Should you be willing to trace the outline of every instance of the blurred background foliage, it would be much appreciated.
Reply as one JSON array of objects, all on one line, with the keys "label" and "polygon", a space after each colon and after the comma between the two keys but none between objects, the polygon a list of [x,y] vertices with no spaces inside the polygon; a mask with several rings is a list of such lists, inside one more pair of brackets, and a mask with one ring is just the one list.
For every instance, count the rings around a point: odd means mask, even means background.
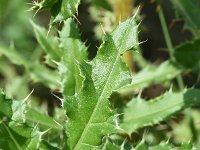
[{"label": "blurred background foliage", "polygon": [[[56,24],[50,27],[48,23],[51,18],[50,11],[46,10],[39,11],[35,16],[34,11],[28,11],[33,1],[21,0],[0,0],[0,88],[4,89],[7,95],[19,100],[23,99],[34,89],[34,93],[30,96],[31,102],[35,108],[42,107],[40,110],[53,116],[55,111],[61,111],[57,109],[60,105],[60,101],[55,95],[61,97],[59,90],[59,76],[56,70],[55,63],[48,60],[45,54],[44,47],[39,46],[30,20],[46,28],[43,33],[49,38],[53,35],[57,34],[55,26],[60,28],[63,24]],[[121,20],[132,14],[135,14],[139,6],[139,12],[137,16],[138,24],[141,20],[139,39],[140,42],[144,41],[140,47],[140,53],[134,53],[131,57],[133,61],[131,68],[138,80],[145,75],[151,78],[148,83],[145,81],[139,81],[138,86],[131,87],[132,95],[136,96],[142,89],[141,96],[148,100],[160,95],[169,89],[172,84],[174,89],[178,89],[176,80],[173,79],[176,75],[181,73],[181,69],[175,68],[166,63],[159,66],[160,70],[156,69],[158,65],[169,59],[169,55],[162,30],[161,24],[158,16],[159,6],[154,0],[135,0],[129,1],[131,6],[131,12],[124,17],[117,15],[116,10],[117,0],[83,0],[78,9],[78,13],[76,19],[80,29],[82,41],[84,41],[89,48],[88,53],[90,60],[96,55],[97,49],[100,45],[103,32],[111,32],[116,25]],[[140,130],[132,135],[135,143],[139,142],[143,136],[148,144],[154,145],[168,140],[178,146],[183,142],[193,141],[199,144],[200,128],[200,113],[197,106],[195,108],[186,110],[175,117],[158,125]],[[175,46],[190,40],[194,38],[198,39],[200,34],[197,32],[200,28],[200,23],[198,15],[200,11],[200,2],[197,0],[184,0],[183,4],[187,6],[189,14],[196,25],[191,30],[190,20],[183,21],[184,15],[179,8],[178,0],[171,1],[167,0],[162,0],[161,3],[165,16],[173,45]],[[198,89],[199,63],[197,67],[197,73],[189,71],[183,73],[184,83],[186,87],[196,86]],[[131,95],[120,96],[113,94],[112,99],[118,100],[117,105],[124,105],[124,99],[128,101]],[[181,60],[187,56],[177,53],[177,57]],[[199,54],[195,60],[188,58],[192,61],[199,61]],[[197,39],[197,47],[199,50],[199,42]],[[167,65],[168,72],[164,73]],[[60,116],[56,118],[62,117],[62,111]],[[198,28],[194,32],[194,28]],[[164,75],[169,74],[169,76]]]}]

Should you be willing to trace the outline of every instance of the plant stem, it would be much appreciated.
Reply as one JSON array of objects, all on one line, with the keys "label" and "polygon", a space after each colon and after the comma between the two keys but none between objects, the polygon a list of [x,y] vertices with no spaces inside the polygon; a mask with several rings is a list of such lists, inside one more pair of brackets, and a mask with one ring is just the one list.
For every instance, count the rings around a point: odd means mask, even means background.
[{"label": "plant stem", "polygon": [[[159,5],[158,9],[159,7],[159,9],[158,13],[161,24],[161,25],[163,32],[166,44],[169,51],[170,58],[173,62],[175,59],[173,55],[174,48],[173,47],[173,46],[169,33],[166,22],[163,11],[162,7]],[[178,75],[176,79],[177,79],[177,82],[180,90],[183,90],[184,88],[184,83],[182,78],[181,75]]]},{"label": "plant stem", "polygon": [[[159,8],[159,13],[158,11],[159,17],[161,24],[165,39],[165,41],[169,50],[170,58],[173,62],[175,59],[173,56],[173,53],[174,49],[172,43],[168,30],[165,19],[163,11],[161,5]],[[186,110],[185,112],[187,116],[188,116],[190,120],[189,125],[191,133],[194,135],[193,138],[194,141],[197,141],[198,140],[196,134],[196,129],[194,125],[194,121],[192,116],[190,112],[190,110]],[[178,75],[176,79],[180,90],[183,90],[184,88],[184,83],[182,78],[181,75]],[[156,1],[159,2],[159,0]]]},{"label": "plant stem", "polygon": [[171,40],[168,30],[166,22],[163,11],[161,6],[157,8],[159,8],[159,9],[158,13],[161,24],[161,25],[163,32],[165,40],[167,47],[169,50],[170,59],[173,60],[174,60],[173,53],[174,50]]}]

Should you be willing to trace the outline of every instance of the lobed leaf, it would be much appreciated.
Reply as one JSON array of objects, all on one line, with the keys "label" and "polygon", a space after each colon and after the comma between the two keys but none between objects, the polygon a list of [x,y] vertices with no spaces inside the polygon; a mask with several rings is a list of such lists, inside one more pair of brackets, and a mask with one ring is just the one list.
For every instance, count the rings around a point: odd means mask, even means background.
[{"label": "lobed leaf", "polygon": [[175,113],[179,111],[184,108],[189,107],[193,105],[199,105],[200,103],[200,90],[196,89],[191,89],[177,93],[170,91],[156,98],[149,101],[145,101],[145,100],[139,97],[133,99],[129,102],[124,110],[124,114],[122,122],[120,126],[123,131],[121,132],[125,132],[129,134],[130,134],[140,128],[147,126],[156,124],[164,120],[168,117],[172,116]]},{"label": "lobed leaf", "polygon": [[[82,89],[76,94],[72,96],[66,96],[63,102],[68,116],[69,117],[67,125],[67,136],[68,134],[67,143],[68,149],[78,150],[81,149],[92,149],[96,146],[100,145],[102,137],[112,133],[116,128],[115,122],[117,121],[114,115],[114,111],[110,108],[110,103],[108,99],[116,87],[123,86],[124,80],[130,81],[130,75],[127,70],[128,70],[122,62],[121,59],[121,55],[128,50],[132,49],[136,49],[138,45],[137,34],[137,25],[134,20],[134,18],[131,18],[126,21],[122,23],[110,34],[106,34],[104,38],[103,43],[100,47],[98,53],[96,57],[93,61],[89,62],[84,62],[79,65],[81,72],[83,79],[84,77]],[[123,77],[124,75],[125,79]]]}]

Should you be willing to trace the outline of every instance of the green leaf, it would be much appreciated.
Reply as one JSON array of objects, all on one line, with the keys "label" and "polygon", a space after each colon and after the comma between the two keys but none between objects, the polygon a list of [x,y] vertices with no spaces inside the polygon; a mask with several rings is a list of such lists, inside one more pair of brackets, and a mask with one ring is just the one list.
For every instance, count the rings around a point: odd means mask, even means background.
[{"label": "green leaf", "polygon": [[62,90],[64,94],[65,92],[65,96],[70,95],[70,96],[73,95],[79,91],[82,85],[82,78],[80,75],[80,70],[78,67],[78,62],[80,63],[87,59],[87,49],[85,45],[81,42],[80,37],[79,31],[76,25],[73,21],[72,19],[67,19],[64,23],[64,25],[61,32],[60,33],[60,47],[62,51],[62,60],[60,64],[59,62],[59,71],[61,75],[62,81]]},{"label": "green leaf", "polygon": [[59,148],[51,145],[47,142],[43,140],[42,141],[40,145],[40,148],[43,150],[43,149],[46,150],[61,150]]},{"label": "green leaf", "polygon": [[56,61],[60,61],[61,55],[61,53],[59,49],[58,42],[56,38],[52,36],[47,34],[47,31],[43,28],[42,28],[34,23],[35,22],[31,22],[33,26],[36,37],[37,40],[40,45],[43,49],[47,55],[47,62],[54,60]]},{"label": "green leaf", "polygon": [[20,55],[19,54],[14,48],[8,48],[2,45],[0,45],[0,53],[6,56],[6,58],[7,56],[9,60],[13,63],[19,65],[26,64],[26,62],[25,62],[23,57]]},{"label": "green leaf", "polygon": [[58,1],[62,1],[60,0],[43,0],[39,2],[38,1],[34,1],[32,5],[34,6],[29,9],[31,10],[36,9],[41,10],[39,9],[45,8],[49,9],[55,5]]},{"label": "green leaf", "polygon": [[77,11],[79,3],[80,3],[80,0],[62,0],[61,5],[61,7],[59,13],[55,17],[52,22],[54,23],[55,22],[59,22],[64,21],[64,20],[73,16],[74,16]]},{"label": "green leaf", "polygon": [[58,2],[60,0],[45,0],[41,1],[39,5],[40,5],[41,8],[50,8]]},{"label": "green leaf", "polygon": [[175,146],[171,144],[164,142],[158,145],[152,146],[147,144],[143,142],[139,143],[135,148],[135,150],[192,150],[197,148],[190,143],[184,143],[180,146]]},{"label": "green leaf", "polygon": [[3,117],[6,117],[11,118],[12,116],[12,101],[11,100],[6,98],[2,90],[0,90],[0,107],[1,105],[0,114],[0,118],[2,121]]},{"label": "green leaf", "polygon": [[115,122],[117,121],[115,115],[114,117],[114,112],[111,108],[110,103],[108,99],[112,93],[115,88],[121,83],[122,79],[121,77],[125,72],[128,73],[128,71],[125,71],[125,67],[121,60],[121,55],[128,50],[132,49],[136,49],[138,47],[137,32],[137,24],[135,23],[134,18],[131,18],[126,21],[122,23],[110,34],[106,34],[104,38],[103,43],[100,47],[98,53],[96,57],[93,61],[86,63],[80,63],[81,73],[84,79],[82,88],[79,93],[78,93],[73,96],[64,96],[66,97],[63,102],[68,116],[69,117],[67,125],[67,136],[68,134],[67,143],[68,149],[79,150],[79,149],[84,150],[92,149],[96,146],[101,145],[101,139],[105,136],[111,134],[116,128]]},{"label": "green leaf", "polygon": [[[185,143],[181,144],[180,148],[176,150],[190,150],[197,149],[196,145],[195,147],[194,144],[190,143]],[[198,146],[198,148],[199,148],[199,147]]]},{"label": "green leaf", "polygon": [[[103,140],[103,144],[101,146],[97,147],[96,147],[92,150],[123,150],[119,148],[121,147],[119,146],[118,146],[113,143],[108,139],[107,138],[104,142]],[[123,149],[123,146],[122,147]]]},{"label": "green leaf", "polygon": [[30,61],[26,69],[30,76],[32,80],[36,82],[40,82],[44,84],[46,86],[52,89],[55,89],[59,87],[58,81],[60,78],[60,77],[57,71],[48,69],[48,68],[42,65],[38,62],[32,63],[31,65]]},{"label": "green leaf", "polygon": [[8,48],[4,46],[0,45],[0,53],[4,54],[11,62],[18,65],[22,65],[24,66],[31,77],[35,82],[40,82],[49,87],[53,89],[57,88],[59,85],[57,81],[59,80],[59,75],[57,71],[51,70],[44,66],[38,61],[40,60],[28,60],[21,55],[16,49],[12,48]]},{"label": "green leaf", "polygon": [[124,114],[122,122],[120,126],[123,132],[130,134],[140,128],[147,126],[156,124],[171,116],[175,113],[179,111],[184,108],[189,107],[193,105],[199,105],[200,103],[200,90],[196,89],[189,89],[189,90],[177,93],[172,93],[174,92],[170,91],[156,98],[149,101],[145,101],[145,100],[139,97],[133,99],[129,102],[124,110]]},{"label": "green leaf", "polygon": [[32,108],[28,108],[26,114],[25,113],[26,117],[26,121],[30,121],[30,122],[39,124],[40,126],[44,126],[48,129],[50,128],[55,129],[60,131],[62,130],[62,126],[59,124],[60,123],[56,121],[52,118],[44,114],[43,114]]},{"label": "green leaf", "polygon": [[143,143],[138,144],[135,148],[135,150],[172,150],[172,146],[166,143],[162,143],[158,145],[154,146],[151,146],[147,144],[142,142]]},{"label": "green leaf", "polygon": [[11,0],[3,0],[1,1],[0,10],[0,27],[3,20],[6,15],[8,9],[9,3],[10,5]]},{"label": "green leaf", "polygon": [[174,51],[174,54],[173,54],[177,62],[186,67],[187,68],[191,68],[198,69],[199,71],[200,67],[200,39],[196,39],[196,40],[188,42],[186,42],[176,47]]},{"label": "green leaf", "polygon": [[196,16],[198,15],[196,14],[200,14],[199,0],[171,0],[172,3],[176,9],[176,10],[178,13],[184,20],[186,24],[185,24],[187,29],[189,29],[196,37],[200,36],[200,18]]},{"label": "green leaf", "polygon": [[75,16],[76,11],[77,13],[78,6],[80,2],[80,0],[43,0],[40,2],[33,2],[33,7],[30,8],[30,10],[38,9],[36,10],[38,11],[44,8],[50,9],[52,16],[51,22],[52,24],[54,23],[63,21],[73,16]]},{"label": "green leaf", "polygon": [[127,94],[132,92],[135,90],[139,90],[145,88],[154,84],[162,83],[171,80],[181,73],[181,69],[175,64],[169,61],[165,61],[167,62],[164,62],[158,66],[152,65],[150,65],[146,67],[138,73],[134,75],[133,75],[131,84],[130,84],[119,89],[117,91],[121,93],[122,94]]},{"label": "green leaf", "polygon": [[42,134],[38,131],[37,127],[32,127],[28,126],[25,122],[25,115],[26,108],[27,106],[26,101],[20,102],[22,101],[17,101],[6,98],[5,94],[1,91],[0,94],[0,105],[1,103],[0,120],[0,148],[3,149],[15,150],[28,149],[36,149],[38,148],[41,137]]}]

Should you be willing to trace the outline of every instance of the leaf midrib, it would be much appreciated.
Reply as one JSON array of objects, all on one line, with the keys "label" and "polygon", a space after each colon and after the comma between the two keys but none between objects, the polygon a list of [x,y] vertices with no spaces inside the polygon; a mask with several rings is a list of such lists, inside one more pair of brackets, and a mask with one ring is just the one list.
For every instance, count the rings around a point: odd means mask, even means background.
[{"label": "leaf midrib", "polygon": [[[85,133],[86,134],[90,124],[91,124],[92,121],[95,116],[98,106],[103,99],[104,91],[107,91],[107,86],[111,77],[112,77],[113,71],[116,66],[117,62],[122,58],[120,58],[122,53],[120,53],[121,48],[122,44],[121,44],[119,48],[117,48],[117,52],[118,51],[116,59],[109,75],[105,85],[100,96],[97,101],[97,105],[96,103],[94,110],[93,108],[93,112],[87,124],[86,125],[86,126],[83,131],[77,143],[74,147],[74,150],[79,150],[79,146],[80,147],[84,137],[85,137]],[[124,32],[122,32],[123,35],[127,35],[126,34],[128,30],[128,28],[126,28]],[[120,36],[122,37],[118,40],[120,41],[124,41],[122,40],[124,36]]]},{"label": "leaf midrib", "polygon": [[79,148],[85,136],[85,135],[87,132],[92,121],[95,116],[97,109],[99,105],[103,99],[104,96],[103,96],[108,87],[107,87],[109,82],[110,82],[111,77],[112,79],[112,75],[114,71],[113,71],[116,66],[117,62],[119,61],[120,57],[119,53],[118,52],[117,57],[112,68],[107,80],[105,85],[100,96],[99,97],[97,101],[97,105],[96,103],[94,110],[93,108],[93,112],[90,118],[83,131],[77,143],[74,148],[74,150],[78,150],[81,148]]}]

